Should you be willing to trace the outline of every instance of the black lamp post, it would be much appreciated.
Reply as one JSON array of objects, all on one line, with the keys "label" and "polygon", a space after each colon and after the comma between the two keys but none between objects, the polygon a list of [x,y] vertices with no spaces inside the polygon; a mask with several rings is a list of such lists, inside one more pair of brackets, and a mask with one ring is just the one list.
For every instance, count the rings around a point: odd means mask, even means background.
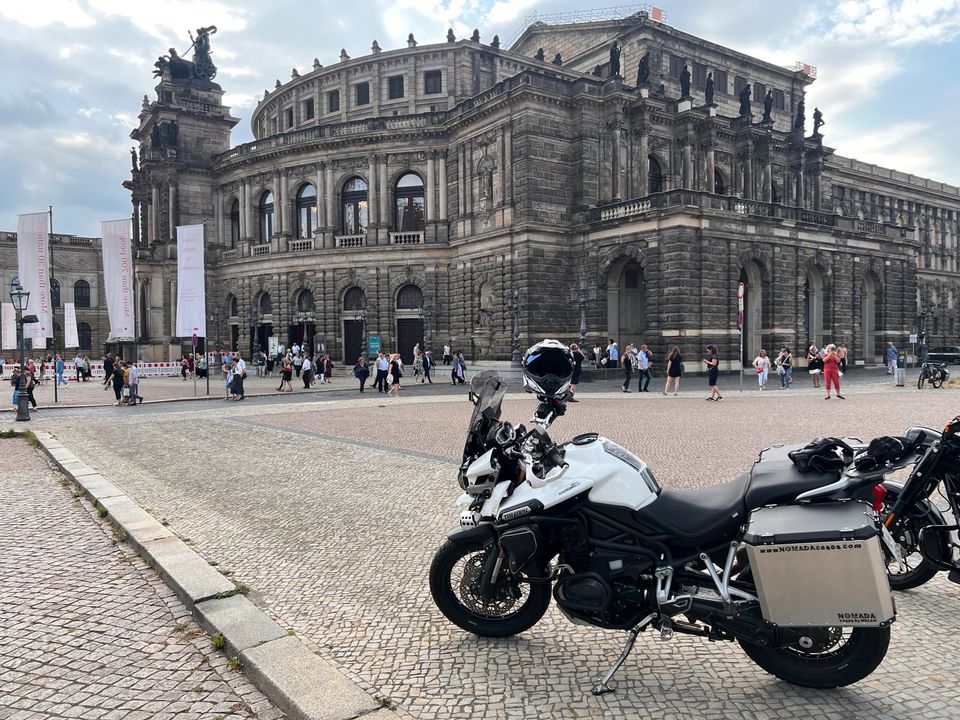
[{"label": "black lamp post", "polygon": [[19,354],[20,376],[16,421],[30,421],[31,419],[28,407],[27,380],[27,371],[25,361],[25,348],[24,325],[39,320],[34,316],[22,316],[28,306],[30,293],[17,284],[10,290],[10,297],[16,313],[16,321],[19,334]]},{"label": "black lamp post", "polygon": [[513,322],[512,344],[511,365],[515,368],[520,368],[522,365],[520,343],[520,315],[522,311],[523,301],[522,292],[518,287],[513,290],[512,306]]},{"label": "black lamp post", "polygon": [[588,300],[592,301],[596,299],[596,290],[592,287],[588,289],[587,284],[586,275],[580,272],[578,286],[570,290],[570,299],[571,303],[576,303],[578,308],[580,317],[579,334],[579,344],[582,350],[585,345],[587,338],[587,314]]}]

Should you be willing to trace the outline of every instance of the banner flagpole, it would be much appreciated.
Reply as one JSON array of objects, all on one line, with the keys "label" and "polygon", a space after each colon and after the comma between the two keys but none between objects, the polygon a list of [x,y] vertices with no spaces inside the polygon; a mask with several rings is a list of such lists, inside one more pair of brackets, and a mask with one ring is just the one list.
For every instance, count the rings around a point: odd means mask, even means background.
[{"label": "banner flagpole", "polygon": [[52,294],[52,290],[55,280],[55,272],[53,232],[53,216],[52,205],[48,205],[48,212],[49,219],[48,226],[48,236],[51,278],[50,287],[47,291],[51,293],[51,312],[53,320],[53,338],[54,360],[54,401],[58,404],[58,389],[59,381],[56,374],[56,356],[59,354],[58,349],[58,344],[55,327],[56,327],[56,305],[52,303],[53,298]]}]

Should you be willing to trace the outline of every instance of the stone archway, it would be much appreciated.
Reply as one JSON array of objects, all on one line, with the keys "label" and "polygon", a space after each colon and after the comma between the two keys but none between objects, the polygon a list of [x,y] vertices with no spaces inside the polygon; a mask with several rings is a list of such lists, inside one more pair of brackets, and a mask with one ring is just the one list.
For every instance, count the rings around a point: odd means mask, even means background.
[{"label": "stone archway", "polygon": [[806,346],[812,343],[819,348],[826,340],[827,331],[824,320],[825,296],[825,282],[823,272],[815,265],[810,265],[805,273],[804,294],[804,317],[807,336],[805,340]]},{"label": "stone archway", "polygon": [[881,305],[879,294],[880,284],[876,276],[871,272],[865,272],[861,286],[861,303],[860,334],[864,363],[873,363],[878,361],[877,344],[877,317],[880,311]]},{"label": "stone archway", "polygon": [[745,367],[750,365],[761,347],[762,339],[763,303],[763,271],[760,265],[754,260],[749,260],[742,263],[739,281],[744,283],[744,313],[742,339],[742,362]]},{"label": "stone archway", "polygon": [[644,342],[644,334],[649,327],[648,314],[647,282],[644,269],[639,261],[631,257],[625,257],[614,263],[608,272],[607,285],[607,335],[615,340],[621,348],[631,342],[638,344]]}]

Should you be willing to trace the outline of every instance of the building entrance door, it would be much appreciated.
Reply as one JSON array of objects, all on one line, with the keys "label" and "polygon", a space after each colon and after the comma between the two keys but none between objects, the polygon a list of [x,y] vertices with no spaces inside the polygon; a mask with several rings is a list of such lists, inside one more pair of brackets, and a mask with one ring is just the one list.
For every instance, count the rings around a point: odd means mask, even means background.
[{"label": "building entrance door", "polygon": [[413,349],[416,344],[420,344],[421,348],[423,347],[424,322],[418,318],[409,318],[405,319],[397,319],[397,342],[399,346],[397,350],[400,354],[404,364],[411,364],[414,362]]},{"label": "building entrance door", "polygon": [[361,353],[364,328],[364,321],[357,319],[343,320],[344,328],[344,344],[343,342],[344,353],[343,362],[345,366],[352,367],[356,362]]}]

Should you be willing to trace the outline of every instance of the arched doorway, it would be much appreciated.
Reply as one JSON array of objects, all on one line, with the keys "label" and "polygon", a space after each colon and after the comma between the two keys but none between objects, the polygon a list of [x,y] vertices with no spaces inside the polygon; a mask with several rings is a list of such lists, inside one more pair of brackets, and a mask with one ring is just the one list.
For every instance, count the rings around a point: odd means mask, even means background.
[{"label": "arched doorway", "polygon": [[422,316],[423,298],[422,291],[417,285],[409,284],[401,287],[398,291],[396,297],[396,326],[397,350],[401,355],[404,363],[412,364],[414,360],[413,351],[416,344],[423,348],[424,340],[424,324]]},{"label": "arched doorway", "polygon": [[645,273],[640,263],[632,259],[625,259],[612,267],[608,276],[607,304],[608,316],[607,330],[609,336],[616,340],[621,349],[631,342],[638,344],[644,342],[644,334],[648,328],[647,317],[647,294]]},{"label": "arched doorway", "polygon": [[861,339],[863,358],[866,363],[873,363],[878,361],[877,344],[877,322],[881,305],[879,295],[879,281],[872,273],[866,272],[861,285]]},{"label": "arched doorway", "polygon": [[819,348],[825,340],[824,317],[824,285],[822,273],[815,267],[807,270],[805,278],[804,291],[804,317],[807,336],[805,340],[807,346],[812,343]]},{"label": "arched doorway", "polygon": [[365,348],[365,315],[366,301],[365,294],[362,288],[354,286],[349,288],[344,292],[342,305],[343,309],[343,362],[350,367],[354,365]]},{"label": "arched doorway", "polygon": [[660,164],[654,156],[650,155],[648,158],[648,194],[658,193],[664,191],[663,182],[663,177]]},{"label": "arched doorway", "polygon": [[744,284],[744,312],[742,338],[742,362],[744,367],[749,367],[761,347],[762,339],[762,319],[763,313],[762,302],[763,290],[762,271],[758,264],[752,260],[743,265],[738,280]]}]

